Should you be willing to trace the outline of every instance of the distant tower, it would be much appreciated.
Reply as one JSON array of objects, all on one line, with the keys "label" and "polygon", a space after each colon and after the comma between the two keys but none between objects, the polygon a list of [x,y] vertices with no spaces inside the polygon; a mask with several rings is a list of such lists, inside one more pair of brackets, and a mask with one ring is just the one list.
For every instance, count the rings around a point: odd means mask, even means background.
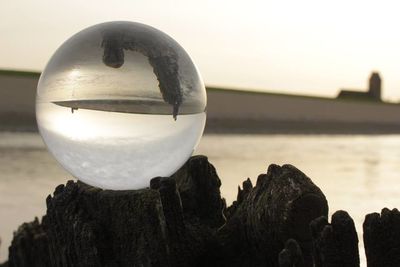
[{"label": "distant tower", "polygon": [[373,72],[370,77],[369,82],[369,92],[370,97],[377,101],[381,101],[381,79],[378,72]]}]

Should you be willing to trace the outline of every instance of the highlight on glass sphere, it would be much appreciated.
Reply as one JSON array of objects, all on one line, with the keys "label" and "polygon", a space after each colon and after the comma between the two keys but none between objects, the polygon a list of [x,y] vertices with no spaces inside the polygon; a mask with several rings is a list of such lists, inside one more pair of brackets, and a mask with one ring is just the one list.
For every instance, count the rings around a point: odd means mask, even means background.
[{"label": "highlight on glass sphere", "polygon": [[49,150],[63,167],[84,183],[105,189],[122,190],[143,188],[148,186],[151,179],[158,176],[170,176],[186,162],[193,152],[203,132],[206,118],[206,91],[198,70],[185,50],[174,40],[164,33],[152,27],[138,23],[121,21],[98,24],[83,30],[70,38],[52,56],[41,76],[38,85],[36,101],[36,116],[40,133]]}]

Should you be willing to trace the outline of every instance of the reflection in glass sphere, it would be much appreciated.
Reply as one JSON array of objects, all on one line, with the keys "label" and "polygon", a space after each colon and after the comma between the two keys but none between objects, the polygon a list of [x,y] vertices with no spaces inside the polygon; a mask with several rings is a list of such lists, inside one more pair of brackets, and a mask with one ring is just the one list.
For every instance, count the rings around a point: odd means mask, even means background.
[{"label": "reflection in glass sphere", "polygon": [[107,22],[90,27],[76,34],[66,41],[53,55],[42,74],[38,86],[36,102],[36,115],[40,132],[48,148],[62,166],[80,180],[88,184],[102,188],[119,190],[145,188],[151,178],[159,176],[170,176],[189,158],[200,139],[205,125],[206,93],[201,77],[191,59],[181,46],[169,36],[156,29],[142,24],[130,22]]}]

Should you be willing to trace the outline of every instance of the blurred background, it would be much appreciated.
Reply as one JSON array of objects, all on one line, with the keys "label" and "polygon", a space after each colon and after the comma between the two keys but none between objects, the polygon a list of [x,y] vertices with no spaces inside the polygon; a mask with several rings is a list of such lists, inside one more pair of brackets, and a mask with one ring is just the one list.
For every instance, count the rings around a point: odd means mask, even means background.
[{"label": "blurred background", "polygon": [[[286,1],[156,1],[22,1],[0,1],[0,239],[0,262],[6,259],[13,232],[20,224],[45,214],[45,198],[59,184],[73,178],[60,167],[47,151],[37,131],[35,116],[35,92],[40,73],[53,53],[65,40],[82,29],[101,22],[116,20],[136,21],[150,25],[164,31],[180,43],[191,56],[203,76],[207,89],[208,98],[206,131],[195,153],[207,155],[216,168],[222,182],[222,193],[229,204],[236,198],[237,186],[249,176],[254,183],[258,174],[265,172],[269,164],[293,164],[309,176],[322,190],[328,199],[331,213],[339,209],[347,210],[355,221],[358,232],[362,234],[362,223],[367,212],[379,212],[382,207],[399,208],[400,138],[400,78],[398,71],[400,64],[400,36],[396,34],[400,19],[397,13],[400,4],[395,1]],[[365,263],[360,234],[361,258],[364,267]]]}]

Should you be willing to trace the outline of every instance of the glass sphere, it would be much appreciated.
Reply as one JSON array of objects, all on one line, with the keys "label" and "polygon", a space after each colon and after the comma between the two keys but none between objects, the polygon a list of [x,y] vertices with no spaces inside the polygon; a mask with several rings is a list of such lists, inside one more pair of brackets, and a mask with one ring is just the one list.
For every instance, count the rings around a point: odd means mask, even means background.
[{"label": "glass sphere", "polygon": [[131,22],[107,22],[84,29],[67,40],[52,56],[40,78],[37,91],[36,104],[36,114],[38,126],[42,137],[49,150],[63,167],[74,176],[85,183],[105,189],[124,190],[148,187],[151,178],[159,176],[170,176],[186,162],[193,152],[202,134],[206,118],[206,91],[199,73],[189,56],[177,42],[163,32],[143,24]]}]

